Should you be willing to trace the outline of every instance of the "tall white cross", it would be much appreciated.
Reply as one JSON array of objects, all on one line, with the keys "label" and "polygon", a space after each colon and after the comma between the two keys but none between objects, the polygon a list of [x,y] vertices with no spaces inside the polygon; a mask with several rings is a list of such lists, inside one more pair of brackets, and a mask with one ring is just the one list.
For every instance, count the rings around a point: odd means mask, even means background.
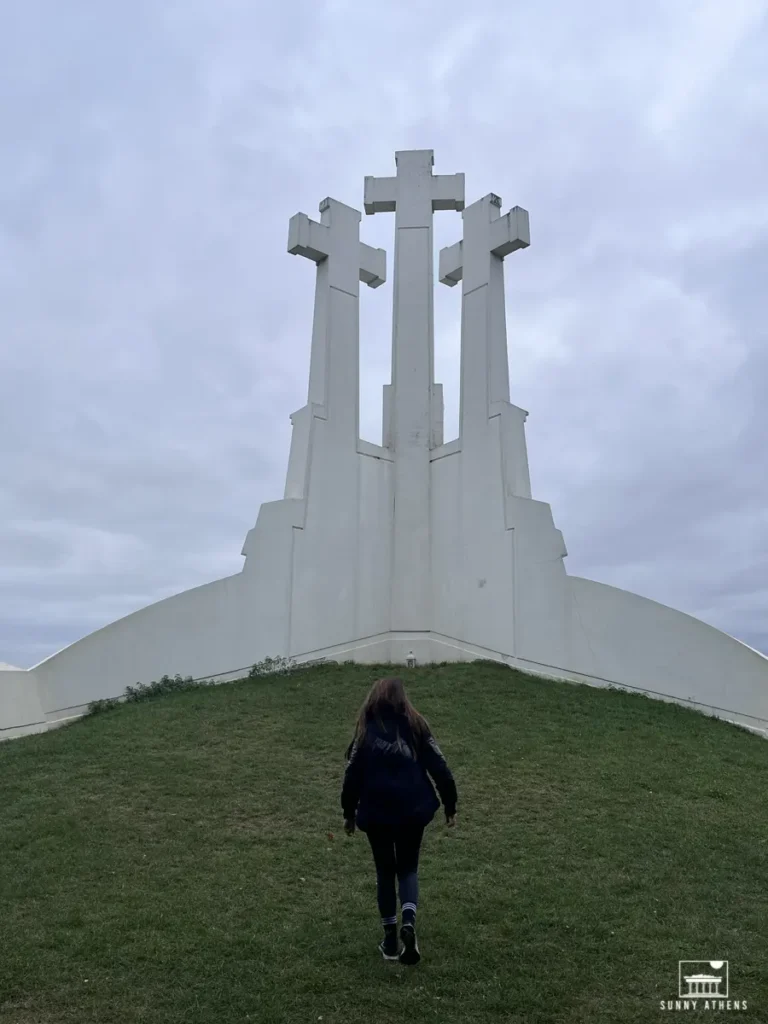
[{"label": "tall white cross", "polygon": [[364,207],[367,214],[395,212],[395,233],[392,366],[389,413],[390,435],[388,442],[394,450],[394,519],[391,610],[391,630],[429,630],[431,626],[430,513],[430,449],[434,363],[433,286],[434,282],[432,222],[434,210],[462,210],[464,206],[464,174],[433,176],[433,150],[399,151],[395,155],[397,170],[396,177],[365,177]]},{"label": "tall white cross", "polygon": [[310,220],[306,214],[299,213],[292,217],[289,226],[288,253],[304,256],[317,264],[317,273],[311,351],[308,405],[315,403],[324,407],[329,424],[341,433],[346,447],[356,450],[359,430],[359,281],[375,289],[386,279],[386,252],[361,243],[359,239],[361,212],[328,197],[320,203],[321,223]]},{"label": "tall white cross", "polygon": [[500,215],[501,199],[492,193],[463,210],[463,240],[439,252],[439,276],[442,283],[453,286],[462,281],[461,372],[460,421],[462,438],[484,427],[495,402],[509,402],[510,396],[506,329],[503,260],[506,255],[530,244],[529,216],[526,210],[516,206],[504,216]]}]

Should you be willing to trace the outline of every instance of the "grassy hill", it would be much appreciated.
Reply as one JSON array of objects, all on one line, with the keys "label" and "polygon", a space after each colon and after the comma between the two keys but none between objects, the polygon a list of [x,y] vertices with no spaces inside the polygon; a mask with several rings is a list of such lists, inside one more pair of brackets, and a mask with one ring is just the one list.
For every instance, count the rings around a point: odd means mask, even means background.
[{"label": "grassy hill", "polygon": [[424,960],[416,969],[382,962],[376,948],[380,935],[371,855],[365,835],[344,836],[338,803],[345,751],[357,710],[373,678],[392,671],[382,667],[328,666],[127,704],[55,731],[0,745],[0,1021],[4,1024],[176,1024],[264,1022],[509,1022],[595,1024],[657,1020],[661,1001],[676,998],[679,959],[729,959],[732,998],[746,1000],[751,1017],[768,1020],[768,809],[768,747],[764,739],[685,709],[634,695],[535,679],[481,662],[405,671],[409,694],[428,718],[456,776],[460,799],[457,829],[447,830],[440,815],[427,831],[422,858],[418,927]]}]

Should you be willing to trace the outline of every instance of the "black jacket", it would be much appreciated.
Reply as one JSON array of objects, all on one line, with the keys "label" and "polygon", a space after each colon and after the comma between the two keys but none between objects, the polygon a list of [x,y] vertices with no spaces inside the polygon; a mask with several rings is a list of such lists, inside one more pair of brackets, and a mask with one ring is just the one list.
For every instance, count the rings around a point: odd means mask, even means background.
[{"label": "black jacket", "polygon": [[418,741],[414,739],[406,716],[390,713],[379,722],[375,720],[369,723],[362,743],[353,742],[347,752],[348,760],[341,797],[342,810],[346,820],[355,818],[360,829],[366,832],[369,825],[396,825],[416,824],[426,826],[433,818],[440,805],[429,776],[435,781],[448,817],[456,813],[457,794],[454,778],[434,738],[429,734]]}]

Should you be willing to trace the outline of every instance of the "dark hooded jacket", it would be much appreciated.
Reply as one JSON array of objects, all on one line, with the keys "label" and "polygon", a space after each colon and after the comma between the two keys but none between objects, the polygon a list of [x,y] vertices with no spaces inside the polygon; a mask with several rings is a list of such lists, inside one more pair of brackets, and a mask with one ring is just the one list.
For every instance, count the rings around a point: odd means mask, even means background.
[{"label": "dark hooded jacket", "polygon": [[435,782],[447,816],[456,814],[457,793],[454,779],[442,753],[431,734],[416,739],[405,715],[391,711],[368,723],[362,743],[353,742],[347,750],[348,760],[341,797],[342,810],[346,820],[356,818],[357,827],[366,832],[369,825],[427,825],[441,806],[429,777]]}]

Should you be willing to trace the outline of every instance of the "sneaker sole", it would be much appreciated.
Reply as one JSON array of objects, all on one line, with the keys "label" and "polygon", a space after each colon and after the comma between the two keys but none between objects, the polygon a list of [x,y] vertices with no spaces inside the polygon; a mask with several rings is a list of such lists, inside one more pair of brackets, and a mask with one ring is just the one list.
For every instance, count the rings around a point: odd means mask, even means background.
[{"label": "sneaker sole", "polygon": [[400,959],[399,954],[387,954],[383,947],[383,943],[380,943],[378,948],[384,960],[389,961],[397,961]]},{"label": "sneaker sole", "polygon": [[409,965],[416,965],[420,960],[420,953],[414,928],[409,926],[402,926],[400,936],[405,947],[399,956],[399,960],[402,964]]}]

